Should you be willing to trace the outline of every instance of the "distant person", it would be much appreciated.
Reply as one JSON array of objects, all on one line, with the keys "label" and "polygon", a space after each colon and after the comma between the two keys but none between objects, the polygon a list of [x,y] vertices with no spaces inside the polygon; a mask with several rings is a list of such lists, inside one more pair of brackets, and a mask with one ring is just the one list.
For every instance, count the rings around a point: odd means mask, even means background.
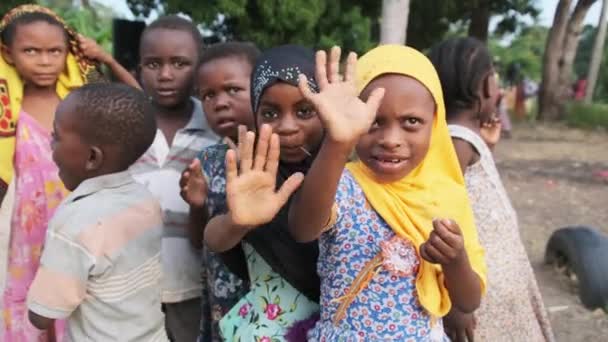
[{"label": "distant person", "polygon": [[445,99],[449,128],[465,179],[468,193],[472,203],[480,241],[485,250],[488,273],[487,293],[478,310],[473,314],[463,314],[454,309],[444,321],[452,340],[465,341],[459,337],[466,335],[480,341],[553,341],[554,337],[534,274],[521,239],[516,215],[501,180],[488,145],[494,145],[496,141],[483,141],[479,127],[494,115],[499,91],[492,67],[490,54],[485,45],[474,38],[459,38],[443,42],[431,50],[430,57],[438,71]]}]

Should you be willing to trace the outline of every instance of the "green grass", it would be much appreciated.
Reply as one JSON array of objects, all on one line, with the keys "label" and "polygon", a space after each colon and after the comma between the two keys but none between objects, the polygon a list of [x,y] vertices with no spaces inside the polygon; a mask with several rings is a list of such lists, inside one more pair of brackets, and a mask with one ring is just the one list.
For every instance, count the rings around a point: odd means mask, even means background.
[{"label": "green grass", "polygon": [[580,102],[572,102],[567,105],[567,114],[565,118],[567,124],[575,127],[588,128],[595,128],[602,127],[608,130],[608,104],[595,103],[587,104]]}]

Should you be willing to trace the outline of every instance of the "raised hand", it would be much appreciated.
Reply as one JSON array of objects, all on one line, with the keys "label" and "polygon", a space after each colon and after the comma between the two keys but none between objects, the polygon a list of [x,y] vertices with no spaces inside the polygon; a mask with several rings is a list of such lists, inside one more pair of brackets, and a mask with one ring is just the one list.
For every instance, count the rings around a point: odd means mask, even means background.
[{"label": "raised hand", "polygon": [[254,154],[254,146],[255,134],[247,131],[243,139],[239,139],[239,166],[237,170],[237,159],[235,150],[228,150],[226,157],[226,195],[230,218],[233,224],[251,229],[271,221],[288,200],[290,195],[298,188],[304,177],[301,173],[294,174],[286,180],[277,192],[276,187],[276,177],[278,169],[280,148],[278,135],[272,133],[272,129],[267,125],[263,125],[260,130],[258,141]]},{"label": "raised hand", "polygon": [[455,264],[461,261],[466,260],[467,256],[464,246],[464,240],[458,224],[452,220],[444,219],[437,219],[433,221],[433,230],[429,236],[428,240],[420,246],[420,253],[421,257],[429,262],[441,264],[443,266]]},{"label": "raised hand", "polygon": [[111,55],[105,51],[98,45],[96,41],[90,38],[86,37],[82,35],[78,35],[78,39],[80,47],[84,55],[89,59],[97,61],[101,63],[106,64],[113,59]]},{"label": "raised hand", "polygon": [[384,94],[384,89],[375,89],[366,102],[359,100],[355,84],[357,55],[351,52],[348,56],[343,80],[339,72],[339,67],[341,51],[339,47],[332,47],[328,62],[325,51],[317,51],[316,56],[316,80],[320,89],[319,93],[313,93],[308,86],[305,75],[300,75],[299,88],[303,96],[315,106],[326,129],[329,138],[338,143],[356,143],[362,134],[368,132],[375,119],[376,113]]},{"label": "raised hand", "polygon": [[179,184],[180,184],[180,196],[191,206],[197,208],[203,207],[207,198],[208,190],[206,182],[202,173],[201,164],[198,159],[194,159],[186,168],[182,173]]},{"label": "raised hand", "polygon": [[480,131],[480,135],[486,144],[491,148],[492,148],[497,144],[500,139],[502,126],[501,121],[496,117],[494,117],[489,120],[481,124]]}]

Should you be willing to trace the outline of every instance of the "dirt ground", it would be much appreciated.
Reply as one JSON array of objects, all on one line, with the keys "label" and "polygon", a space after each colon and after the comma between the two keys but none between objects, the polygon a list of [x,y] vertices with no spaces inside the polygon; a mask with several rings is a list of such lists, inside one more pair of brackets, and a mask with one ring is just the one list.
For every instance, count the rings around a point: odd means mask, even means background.
[{"label": "dirt ground", "polygon": [[559,228],[570,225],[590,225],[608,233],[608,175],[601,175],[602,171],[608,174],[608,131],[584,131],[558,126],[519,124],[514,127],[512,139],[503,139],[497,147],[495,157],[505,185],[518,214],[522,236],[538,280],[557,340],[570,342],[608,341],[608,315],[601,310],[589,311],[583,307],[571,283],[553,268],[543,263],[545,246],[552,232]]}]

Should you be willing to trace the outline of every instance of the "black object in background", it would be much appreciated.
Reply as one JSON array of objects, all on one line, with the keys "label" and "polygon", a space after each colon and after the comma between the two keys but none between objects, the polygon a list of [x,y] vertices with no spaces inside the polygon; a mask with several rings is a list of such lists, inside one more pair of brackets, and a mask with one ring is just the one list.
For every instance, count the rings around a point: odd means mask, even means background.
[{"label": "black object in background", "polygon": [[[139,47],[141,35],[146,26],[145,22],[139,21],[133,21],[122,19],[113,19],[113,50],[114,58],[125,68],[135,75],[137,75],[139,59]],[[136,76],[138,80],[140,79]]]}]

